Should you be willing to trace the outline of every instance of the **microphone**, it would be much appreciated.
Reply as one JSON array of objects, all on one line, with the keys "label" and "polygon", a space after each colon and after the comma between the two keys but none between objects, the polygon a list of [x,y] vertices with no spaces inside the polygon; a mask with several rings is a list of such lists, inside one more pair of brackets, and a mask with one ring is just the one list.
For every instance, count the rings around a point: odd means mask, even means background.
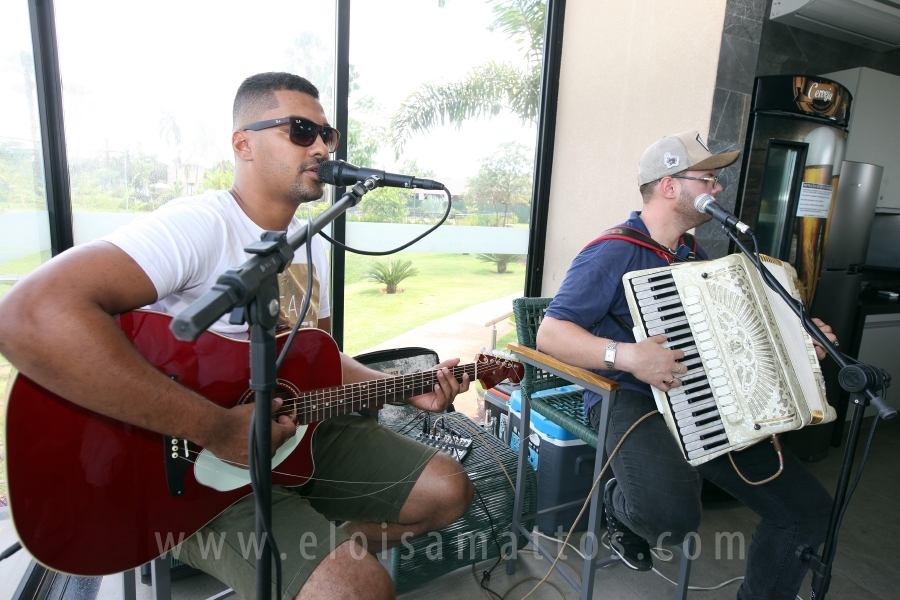
[{"label": "microphone", "polygon": [[710,214],[716,220],[729,227],[736,229],[742,233],[746,233],[750,228],[736,217],[736,216],[716,203],[714,197],[709,194],[701,194],[695,198],[694,204],[696,209],[700,212]]},{"label": "microphone", "polygon": [[317,173],[320,180],[331,185],[342,186],[354,185],[371,177],[378,177],[381,185],[390,187],[411,188],[430,190],[444,190],[444,185],[439,182],[427,179],[421,179],[411,176],[388,173],[378,170],[356,166],[344,161],[325,161],[319,165]]}]

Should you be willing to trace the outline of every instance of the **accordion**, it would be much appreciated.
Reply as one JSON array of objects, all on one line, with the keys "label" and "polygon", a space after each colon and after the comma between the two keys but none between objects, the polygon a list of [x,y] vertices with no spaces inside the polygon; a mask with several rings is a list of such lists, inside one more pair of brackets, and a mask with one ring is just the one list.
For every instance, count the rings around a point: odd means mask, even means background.
[{"label": "accordion", "polygon": [[[826,402],[824,381],[811,339],[796,316],[779,295],[768,287],[753,264],[745,255],[731,255],[717,260],[674,264],[667,267],[631,272],[622,278],[637,341],[660,334],[667,335],[666,348],[683,350],[686,356],[678,361],[688,367],[688,373],[678,376],[683,384],[666,392],[652,388],[658,408],[690,464],[697,466],[725,453],[745,448],[774,434],[834,420],[836,411]],[[799,299],[794,268],[783,262],[763,255],[762,262],[794,298]]]}]

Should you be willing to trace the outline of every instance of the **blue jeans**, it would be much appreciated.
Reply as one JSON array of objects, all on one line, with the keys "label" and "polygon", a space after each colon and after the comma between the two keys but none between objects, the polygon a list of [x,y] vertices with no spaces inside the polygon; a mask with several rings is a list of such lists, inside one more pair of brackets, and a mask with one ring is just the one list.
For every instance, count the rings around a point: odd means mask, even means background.
[{"label": "blue jeans", "polygon": [[[824,541],[832,504],[830,495],[816,478],[786,447],[783,452],[785,464],[783,473],[771,482],[757,486],[747,485],[735,471],[726,454],[694,468],[687,463],[661,415],[656,414],[639,424],[625,441],[610,465],[617,482],[608,488],[605,502],[615,516],[652,545],[668,534],[662,543],[681,543],[687,534],[697,531],[702,515],[700,476],[707,479],[739,500],[761,517],[749,545],[745,578],[737,594],[738,600],[775,599],[794,600],[809,568],[794,555],[798,545],[808,545],[815,550]],[[605,451],[610,454],[629,427],[643,415],[657,409],[653,397],[630,390],[618,390],[610,415]],[[732,455],[741,472],[749,481],[758,481],[773,475],[778,468],[777,454],[769,442],[765,441]],[[593,428],[598,429],[601,406],[597,403],[588,415]]]}]

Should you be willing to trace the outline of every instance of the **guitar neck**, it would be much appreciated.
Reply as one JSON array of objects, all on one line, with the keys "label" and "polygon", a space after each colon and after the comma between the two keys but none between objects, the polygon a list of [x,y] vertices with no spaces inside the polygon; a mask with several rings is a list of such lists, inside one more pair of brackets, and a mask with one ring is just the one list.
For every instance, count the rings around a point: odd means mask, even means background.
[{"label": "guitar neck", "polygon": [[[408,375],[372,380],[302,393],[299,397],[287,400],[277,414],[295,418],[300,425],[315,422],[365,409],[379,408],[388,402],[405,400],[421,394],[432,392],[437,381],[437,371],[426,371]],[[451,375],[460,381],[463,374],[468,374],[470,381],[477,379],[476,363],[449,368]]]}]

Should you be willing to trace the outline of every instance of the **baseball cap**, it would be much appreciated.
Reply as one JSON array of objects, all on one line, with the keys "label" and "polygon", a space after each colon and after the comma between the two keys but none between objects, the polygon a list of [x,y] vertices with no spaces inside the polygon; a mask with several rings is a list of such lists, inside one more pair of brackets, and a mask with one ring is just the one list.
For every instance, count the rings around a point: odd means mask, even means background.
[{"label": "baseball cap", "polygon": [[697,131],[691,130],[668,136],[648,147],[643,154],[640,161],[638,171],[638,184],[642,185],[686,170],[712,170],[722,168],[733,164],[738,158],[740,151],[712,154]]}]

